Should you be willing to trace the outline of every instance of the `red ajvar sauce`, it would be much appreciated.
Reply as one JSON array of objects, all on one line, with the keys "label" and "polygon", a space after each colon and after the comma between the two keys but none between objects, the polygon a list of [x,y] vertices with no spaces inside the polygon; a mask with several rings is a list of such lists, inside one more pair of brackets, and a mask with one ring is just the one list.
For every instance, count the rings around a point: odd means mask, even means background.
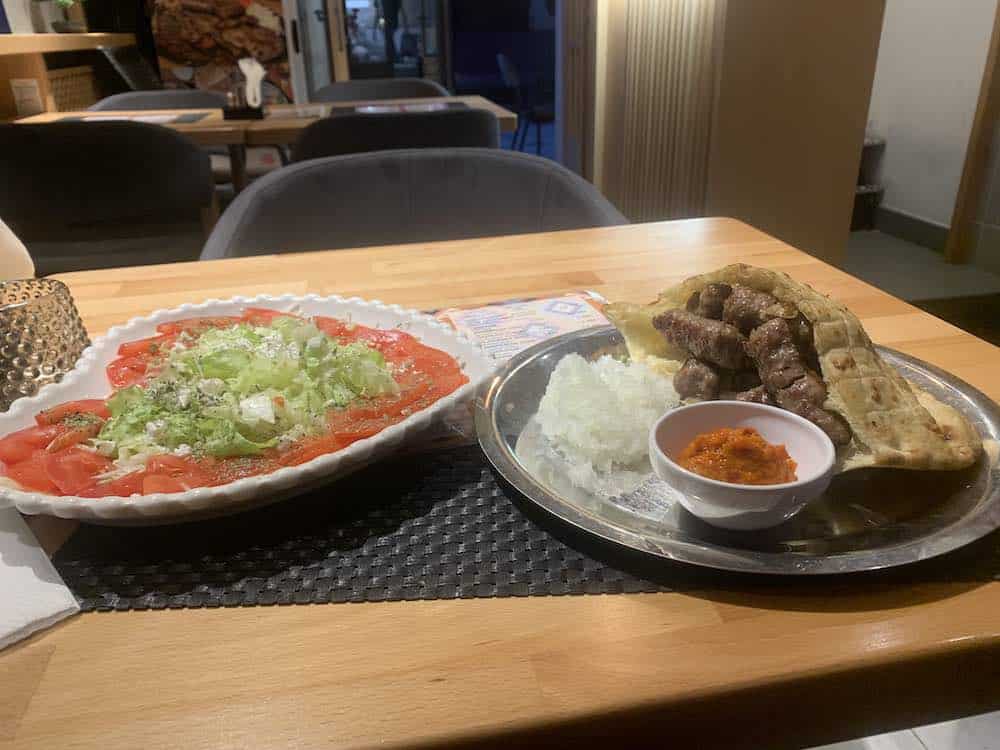
[{"label": "red ajvar sauce", "polygon": [[796,462],[789,457],[784,445],[772,445],[765,440],[755,428],[722,428],[698,435],[681,453],[677,463],[690,471],[711,479],[731,483],[758,485],[779,484],[796,480]]}]

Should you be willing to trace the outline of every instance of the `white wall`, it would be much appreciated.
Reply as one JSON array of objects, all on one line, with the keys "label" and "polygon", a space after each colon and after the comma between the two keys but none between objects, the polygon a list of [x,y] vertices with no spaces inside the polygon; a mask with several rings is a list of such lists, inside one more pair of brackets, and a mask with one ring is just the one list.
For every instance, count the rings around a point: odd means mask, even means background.
[{"label": "white wall", "polygon": [[887,188],[882,206],[942,225],[950,223],[977,101],[998,0],[887,0],[885,17],[869,116],[870,130],[888,140],[882,163],[881,183]]}]

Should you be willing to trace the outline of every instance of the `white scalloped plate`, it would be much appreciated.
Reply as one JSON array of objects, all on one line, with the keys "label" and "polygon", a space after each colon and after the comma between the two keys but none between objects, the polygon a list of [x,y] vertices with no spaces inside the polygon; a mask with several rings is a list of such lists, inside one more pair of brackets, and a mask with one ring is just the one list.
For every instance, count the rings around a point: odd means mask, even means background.
[{"label": "white scalloped plate", "polygon": [[478,384],[493,373],[496,363],[477,345],[434,318],[402,307],[354,298],[285,295],[278,297],[263,295],[252,298],[236,297],[226,300],[214,300],[158,311],[113,328],[84,351],[74,369],[59,383],[43,387],[36,396],[17,400],[6,414],[0,414],[0,436],[33,425],[37,412],[65,401],[88,398],[105,398],[111,391],[104,368],[114,358],[121,343],[154,335],[156,326],[166,321],[190,317],[238,314],[244,307],[252,306],[346,319],[372,327],[404,329],[430,346],[443,350],[457,359],[470,382],[426,408],[375,435],[301,465],[215,487],[201,488],[179,493],[99,498],[62,497],[0,487],[0,507],[12,505],[25,514],[44,514],[101,524],[140,525],[167,523],[228,514],[287,498],[350,472],[389,453],[417,433],[425,429],[450,408],[471,398]]}]

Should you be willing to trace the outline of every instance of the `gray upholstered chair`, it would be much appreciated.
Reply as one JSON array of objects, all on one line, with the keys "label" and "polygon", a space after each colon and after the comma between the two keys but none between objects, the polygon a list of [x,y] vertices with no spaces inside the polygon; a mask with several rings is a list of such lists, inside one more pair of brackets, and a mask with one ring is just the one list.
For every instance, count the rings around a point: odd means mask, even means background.
[{"label": "gray upholstered chair", "polygon": [[374,151],[411,148],[479,147],[486,148],[498,148],[500,144],[499,122],[492,112],[476,109],[451,109],[431,112],[369,113],[344,113],[317,121],[303,131],[293,149],[293,161]]},{"label": "gray upholstered chair", "polygon": [[227,101],[221,93],[191,89],[163,89],[161,90],[133,91],[116,94],[105,98],[88,108],[93,111],[126,110],[191,109],[215,109],[224,107]]},{"label": "gray upholstered chair", "polygon": [[214,193],[208,155],[183,135],[161,126],[134,122],[57,122],[37,125],[0,125],[0,185],[0,216],[24,242],[33,257],[38,275],[74,270],[195,259],[205,239],[202,220],[213,221]]},{"label": "gray upholstered chair", "polygon": [[384,151],[312,160],[292,165],[259,180],[238,196],[215,227],[202,253],[203,259],[479,237],[625,224],[627,220],[589,183],[551,160],[498,149],[464,149],[458,148]]},{"label": "gray upholstered chair", "polygon": [[[91,111],[130,110],[191,109],[218,109],[226,106],[226,98],[221,93],[194,89],[162,89],[157,90],[134,91],[117,94],[104,98],[90,107]],[[274,170],[287,161],[287,156],[277,146],[259,146],[246,149],[246,170],[248,177],[255,178]],[[204,149],[210,155],[213,177],[216,183],[224,184],[232,181],[230,156],[226,146],[212,146]]]},{"label": "gray upholstered chair", "polygon": [[421,78],[385,78],[383,79],[359,79],[332,83],[316,91],[311,100],[318,102],[336,102],[412,98],[445,97],[450,95],[447,89],[432,80]]}]

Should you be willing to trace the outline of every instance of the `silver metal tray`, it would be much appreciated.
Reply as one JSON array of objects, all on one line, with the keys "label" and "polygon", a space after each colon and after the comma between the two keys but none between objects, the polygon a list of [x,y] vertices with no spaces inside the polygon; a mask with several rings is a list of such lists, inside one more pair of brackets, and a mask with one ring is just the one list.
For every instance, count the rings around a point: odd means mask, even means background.
[{"label": "silver metal tray", "polygon": [[476,426],[480,444],[492,464],[515,489],[561,520],[610,541],[659,557],[714,568],[753,573],[790,574],[835,574],[892,567],[933,557],[961,547],[1000,527],[1000,491],[998,487],[997,442],[1000,431],[1000,407],[975,388],[935,367],[894,350],[880,348],[880,353],[908,379],[964,413],[980,432],[987,446],[980,463],[961,472],[921,472],[891,469],[866,469],[838,475],[825,495],[782,526],[761,532],[728,532],[704,524],[670,499],[672,489],[652,476],[631,493],[615,496],[593,494],[572,484],[554,453],[539,459],[538,441],[543,440],[533,420],[553,369],[563,356],[574,352],[589,360],[606,353],[626,356],[625,345],[615,327],[603,326],[561,336],[537,345],[517,355],[480,388],[476,400]]}]

